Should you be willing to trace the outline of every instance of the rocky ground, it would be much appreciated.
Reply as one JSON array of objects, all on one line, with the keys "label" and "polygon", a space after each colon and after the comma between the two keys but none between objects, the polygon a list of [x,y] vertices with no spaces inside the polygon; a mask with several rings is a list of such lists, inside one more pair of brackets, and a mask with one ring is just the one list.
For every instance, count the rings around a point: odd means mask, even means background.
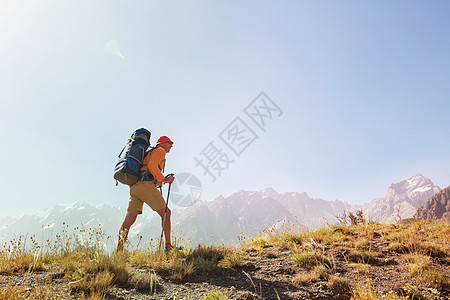
[{"label": "rocky ground", "polygon": [[[322,235],[314,233],[300,237],[283,235],[277,241],[261,239],[263,243],[250,243],[239,249],[227,249],[237,255],[239,263],[225,265],[216,263],[213,267],[201,270],[197,267],[194,271],[178,279],[174,275],[173,265],[169,268],[157,268],[153,263],[133,263],[129,255],[125,265],[128,273],[122,283],[106,284],[107,288],[100,289],[103,299],[352,299],[450,299],[450,255],[448,251],[450,244],[448,224],[435,229],[424,222],[417,225],[384,227],[375,225],[370,226],[349,227],[341,226],[329,228]],[[58,263],[54,261],[44,265],[38,270],[27,272],[22,269],[9,271],[4,268],[0,275],[0,299],[18,299],[30,297],[36,299],[81,299],[84,295],[74,288],[73,278],[86,278],[86,274],[76,277],[77,272],[91,269],[78,266],[74,269],[63,260]],[[294,259],[303,253],[317,255],[315,264],[303,265]],[[411,259],[427,259],[413,276]],[[178,262],[187,262],[195,252],[187,251],[191,254],[178,255]],[[285,237],[292,240],[289,246],[285,246]],[[152,288],[148,283],[148,278],[154,278]],[[90,285],[90,291],[95,290],[96,283]],[[139,284],[140,277],[146,284]],[[163,263],[170,265],[164,258]],[[323,238],[323,243],[316,242]],[[407,241],[410,245],[402,245]]]},{"label": "rocky ground", "polygon": [[[399,295],[407,296],[406,288],[400,285],[407,283],[413,286],[418,286],[419,294],[422,299],[449,299],[450,293],[448,289],[439,291],[431,287],[420,286],[410,276],[407,270],[406,264],[401,254],[387,249],[385,244],[378,242],[373,250],[378,255],[371,262],[372,267],[370,272],[363,274],[349,267],[345,253],[342,249],[324,249],[324,253],[333,258],[335,273],[344,278],[349,285],[344,284],[332,286],[329,279],[319,279],[301,284],[294,284],[294,277],[303,270],[292,263],[292,249],[269,246],[257,250],[251,249],[242,253],[246,260],[246,266],[239,268],[220,268],[214,273],[206,275],[195,271],[181,282],[172,280],[169,274],[158,274],[160,278],[155,290],[139,290],[127,284],[119,286],[115,285],[107,290],[104,299],[200,299],[209,293],[210,299],[242,299],[350,299],[352,290],[356,286],[361,286],[367,289],[371,288],[378,297],[386,297],[390,292]],[[0,286],[4,288],[14,286],[29,292],[39,287],[50,287],[54,292],[52,297],[59,299],[76,299],[77,295],[71,295],[64,274],[55,273],[47,271],[20,274],[4,275],[0,276]],[[444,259],[436,258],[434,263],[448,280],[450,274],[448,262]],[[139,268],[132,271],[150,275],[153,271],[149,268]]]}]

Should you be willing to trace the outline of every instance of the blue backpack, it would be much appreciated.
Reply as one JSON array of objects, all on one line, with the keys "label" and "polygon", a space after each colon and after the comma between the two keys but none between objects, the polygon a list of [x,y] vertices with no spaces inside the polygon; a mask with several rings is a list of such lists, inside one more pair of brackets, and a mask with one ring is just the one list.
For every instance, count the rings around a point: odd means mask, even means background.
[{"label": "blue backpack", "polygon": [[140,128],[133,132],[133,133],[125,146],[122,150],[119,155],[119,160],[115,167],[113,176],[116,181],[116,187],[118,184],[118,182],[130,186],[137,182],[141,176],[140,171],[146,151],[150,144],[150,140],[151,134],[148,130],[144,128]]}]

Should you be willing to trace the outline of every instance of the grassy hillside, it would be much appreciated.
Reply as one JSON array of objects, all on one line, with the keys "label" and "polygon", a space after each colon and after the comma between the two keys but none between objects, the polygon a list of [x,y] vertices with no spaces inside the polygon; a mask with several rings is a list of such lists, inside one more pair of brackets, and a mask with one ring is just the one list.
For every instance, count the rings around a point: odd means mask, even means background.
[{"label": "grassy hillside", "polygon": [[158,251],[155,246],[128,246],[129,250],[122,253],[106,253],[104,244],[112,241],[104,235],[100,228],[85,230],[68,226],[52,240],[36,241],[34,237],[20,237],[0,246],[0,299],[229,299],[448,299],[450,295],[450,222],[431,223],[421,219],[416,219],[393,225],[367,223],[361,214],[341,218],[340,225],[327,225],[316,231],[301,230],[288,225],[278,231],[265,231],[257,236],[240,237],[241,247],[234,248],[200,245],[192,249],[181,248],[168,251]]}]

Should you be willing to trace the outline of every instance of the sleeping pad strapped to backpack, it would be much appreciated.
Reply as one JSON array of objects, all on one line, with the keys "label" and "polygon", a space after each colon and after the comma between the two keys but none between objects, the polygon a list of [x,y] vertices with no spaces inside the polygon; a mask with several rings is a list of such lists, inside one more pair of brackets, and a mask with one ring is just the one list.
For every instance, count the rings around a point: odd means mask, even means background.
[{"label": "sleeping pad strapped to backpack", "polygon": [[151,134],[148,130],[144,128],[140,128],[133,132],[131,137],[119,155],[119,161],[116,165],[114,171],[114,179],[116,179],[116,186],[118,181],[123,184],[131,186],[139,180],[140,174],[140,170],[147,148],[149,147]]}]

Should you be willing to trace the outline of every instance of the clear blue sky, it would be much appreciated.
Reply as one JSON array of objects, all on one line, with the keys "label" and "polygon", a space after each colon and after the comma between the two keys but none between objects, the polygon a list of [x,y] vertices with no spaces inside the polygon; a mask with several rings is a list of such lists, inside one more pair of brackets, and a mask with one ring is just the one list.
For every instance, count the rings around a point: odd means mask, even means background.
[{"label": "clear blue sky", "polygon": [[[128,191],[125,186],[116,187],[112,175],[117,156],[133,129],[145,127],[151,130],[153,144],[160,135],[169,135],[176,143],[168,156],[167,171],[177,173],[187,172],[196,175],[202,182],[204,200],[212,200],[220,194],[227,196],[242,189],[257,190],[272,187],[279,192],[305,191],[312,197],[361,204],[384,195],[389,184],[403,180],[420,172],[442,188],[450,185],[450,1],[127,1],[1,1],[0,8],[0,155],[1,160],[0,185],[1,216],[34,213],[57,204],[84,201],[92,204],[127,205]],[[237,157],[224,143],[219,136],[237,116],[259,136]],[[263,91],[282,111],[282,116],[274,115],[263,132],[245,115],[244,109]],[[211,142],[233,161],[214,183],[195,162]]]}]

